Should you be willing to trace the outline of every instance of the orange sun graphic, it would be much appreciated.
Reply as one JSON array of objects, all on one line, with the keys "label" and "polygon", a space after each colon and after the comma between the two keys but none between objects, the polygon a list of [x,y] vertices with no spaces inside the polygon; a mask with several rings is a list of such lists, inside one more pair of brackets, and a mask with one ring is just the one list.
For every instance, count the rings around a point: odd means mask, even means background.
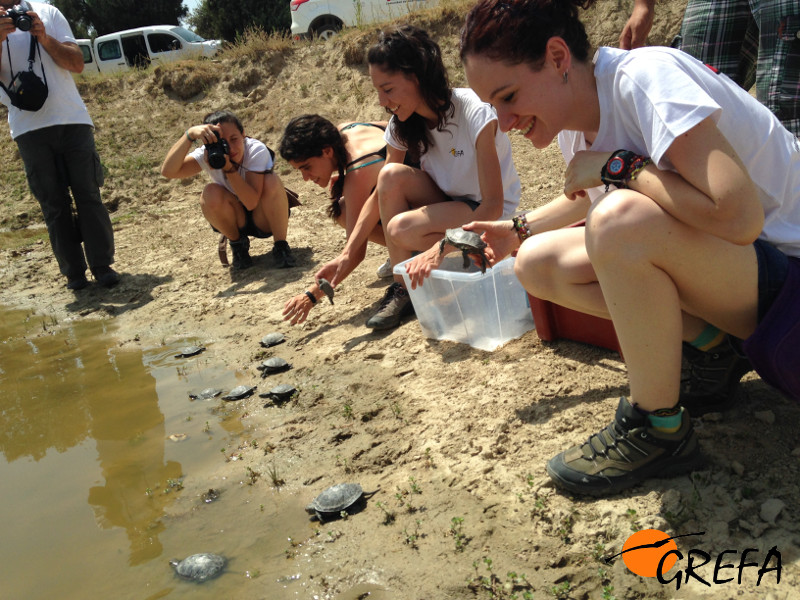
[{"label": "orange sun graphic", "polygon": [[[622,550],[623,561],[630,571],[643,577],[656,577],[659,563],[664,555],[671,550],[677,550],[677,545],[667,533],[654,529],[647,529],[636,532],[627,539]],[[662,574],[668,572],[677,561],[677,557],[673,553],[665,560],[661,570]]]}]

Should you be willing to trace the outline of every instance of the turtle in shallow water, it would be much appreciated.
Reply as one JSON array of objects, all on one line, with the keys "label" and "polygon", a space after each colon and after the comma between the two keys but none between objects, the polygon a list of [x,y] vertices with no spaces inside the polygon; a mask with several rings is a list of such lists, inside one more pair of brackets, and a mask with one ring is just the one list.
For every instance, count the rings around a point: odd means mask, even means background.
[{"label": "turtle in shallow water", "polygon": [[444,250],[445,245],[449,244],[462,251],[463,259],[463,269],[468,269],[470,265],[470,255],[478,255],[481,259],[481,272],[485,273],[488,262],[484,251],[487,245],[481,238],[479,234],[459,228],[446,229],[445,236],[440,243],[440,255]]},{"label": "turtle in shallow water", "polygon": [[252,395],[255,390],[256,390],[257,386],[251,386],[241,385],[234,388],[227,394],[221,397],[223,400],[230,401],[240,400],[248,397]]},{"label": "turtle in shallow water", "polygon": [[208,553],[198,553],[190,556],[180,561],[174,559],[168,562],[175,570],[177,574],[183,578],[197,582],[203,582],[216,576],[224,569],[226,563],[226,559],[219,555]]},{"label": "turtle in shallow water", "polygon": [[259,365],[256,368],[261,371],[262,378],[265,378],[269,375],[288,370],[293,366],[284,359],[279,357],[272,357],[265,360]]},{"label": "turtle in shallow water", "polygon": [[207,388],[199,392],[190,392],[188,397],[192,400],[209,400],[218,396],[224,391],[217,388]]},{"label": "turtle in shallow water", "polygon": [[266,334],[261,340],[260,343],[261,347],[268,348],[277,345],[285,341],[285,337],[282,333],[278,332],[274,332]]},{"label": "turtle in shallow water", "polygon": [[191,357],[197,355],[206,350],[206,348],[201,346],[187,346],[180,349],[178,353],[173,357],[178,358],[184,358]]},{"label": "turtle in shallow water", "polygon": [[335,518],[358,502],[361,498],[375,493],[374,491],[365,494],[360,484],[356,483],[339,483],[328,488],[315,497],[305,510],[309,513],[313,515],[321,522],[327,519]]},{"label": "turtle in shallow water", "polygon": [[323,278],[320,278],[316,281],[319,287],[328,298],[330,303],[333,304],[334,290],[333,286],[331,285],[329,281]]},{"label": "turtle in shallow water", "polygon": [[298,391],[292,384],[279,384],[267,392],[258,395],[260,396],[258,397],[272,399],[274,403],[279,403],[287,401]]}]

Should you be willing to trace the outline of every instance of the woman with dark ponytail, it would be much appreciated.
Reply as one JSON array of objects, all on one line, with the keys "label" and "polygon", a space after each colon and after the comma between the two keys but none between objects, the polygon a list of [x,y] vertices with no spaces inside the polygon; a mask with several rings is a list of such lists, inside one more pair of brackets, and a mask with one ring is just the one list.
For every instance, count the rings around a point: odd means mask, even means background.
[{"label": "woman with dark ponytail", "polygon": [[[370,73],[380,104],[392,115],[384,139],[388,145],[387,164],[380,170],[376,192],[368,201],[341,255],[323,267],[317,274],[337,286],[363,259],[363,249],[368,235],[378,223],[382,225],[393,266],[411,257],[415,251],[424,254],[414,263],[430,270],[440,263],[439,244],[447,228],[456,227],[473,219],[496,219],[513,213],[519,203],[520,183],[511,156],[510,140],[498,129],[496,114],[469,89],[451,89],[439,46],[422,30],[408,24],[382,32],[367,54]],[[377,312],[365,324],[372,329],[395,328],[413,308],[400,276],[395,274],[395,281],[388,289]],[[407,158],[419,163],[419,169],[402,163]],[[293,312],[284,310],[284,318],[296,321]]]},{"label": "woman with dark ponytail", "polygon": [[[365,203],[375,189],[379,172],[386,162],[386,143],[383,138],[387,122],[346,122],[336,127],[328,120],[318,115],[302,115],[293,119],[287,124],[279,148],[280,155],[294,168],[300,171],[305,181],[311,181],[324,188],[330,185],[331,203],[328,209],[329,216],[339,225],[344,228],[348,237],[352,234]],[[314,283],[307,291],[290,299],[285,306],[285,310],[293,315],[292,324],[304,321],[314,304],[311,300],[312,295],[315,300],[323,297],[323,292]],[[377,223],[369,233],[367,240],[386,246],[382,227]],[[378,271],[380,277],[391,277],[391,268],[387,261]],[[366,239],[362,249],[366,253]]]},{"label": "woman with dark ponytail", "polygon": [[[728,407],[741,377],[752,368],[786,395],[800,397],[800,143],[770,111],[726,77],[684,53],[660,46],[626,51],[602,47],[593,55],[578,12],[593,2],[573,0],[481,0],[468,14],[461,38],[461,55],[468,81],[481,98],[495,106],[502,131],[518,130],[539,149],[557,139],[567,164],[563,194],[542,207],[509,221],[470,223],[464,228],[482,232],[492,263],[517,250],[515,270],[524,287],[534,296],[613,321],[630,378],[630,399],[621,397],[613,423],[583,443],[552,458],[546,468],[556,484],[574,493],[597,495],[621,491],[651,477],[666,477],[691,471],[702,463],[690,416]],[[682,353],[692,368],[681,380]],[[564,227],[584,218],[586,227]]]}]

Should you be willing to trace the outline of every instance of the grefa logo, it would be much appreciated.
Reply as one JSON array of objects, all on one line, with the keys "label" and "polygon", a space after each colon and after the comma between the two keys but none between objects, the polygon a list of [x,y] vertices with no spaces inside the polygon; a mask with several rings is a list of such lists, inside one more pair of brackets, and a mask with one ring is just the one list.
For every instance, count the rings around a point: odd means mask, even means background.
[{"label": "grefa logo", "polygon": [[451,148],[450,153],[455,157],[459,157],[464,155],[464,151],[462,150],[456,150],[455,148]]},{"label": "grefa logo", "polygon": [[[774,545],[764,556],[761,562],[757,562],[758,548],[746,548],[742,551],[729,549],[719,552],[715,561],[711,563],[712,554],[702,549],[693,548],[685,555],[679,550],[674,540],[681,537],[702,536],[705,532],[692,533],[672,537],[662,531],[654,529],[646,529],[634,533],[626,541],[621,552],[606,559],[609,563],[618,556],[622,556],[625,565],[632,572],[643,577],[656,577],[662,585],[674,584],[677,591],[691,580],[707,587],[734,582],[741,586],[746,569],[757,569],[756,586],[760,585],[764,577],[773,573],[777,583],[781,582],[781,554]],[[678,563],[679,569],[669,576],[666,574]]]}]

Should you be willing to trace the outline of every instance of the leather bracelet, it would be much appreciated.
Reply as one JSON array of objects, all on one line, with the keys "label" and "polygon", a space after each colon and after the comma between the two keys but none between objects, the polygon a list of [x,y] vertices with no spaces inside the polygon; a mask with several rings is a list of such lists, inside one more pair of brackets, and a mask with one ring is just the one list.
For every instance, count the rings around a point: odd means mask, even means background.
[{"label": "leather bracelet", "polygon": [[317,300],[312,292],[308,291],[305,291],[305,295],[309,298],[313,305],[317,303]]}]

